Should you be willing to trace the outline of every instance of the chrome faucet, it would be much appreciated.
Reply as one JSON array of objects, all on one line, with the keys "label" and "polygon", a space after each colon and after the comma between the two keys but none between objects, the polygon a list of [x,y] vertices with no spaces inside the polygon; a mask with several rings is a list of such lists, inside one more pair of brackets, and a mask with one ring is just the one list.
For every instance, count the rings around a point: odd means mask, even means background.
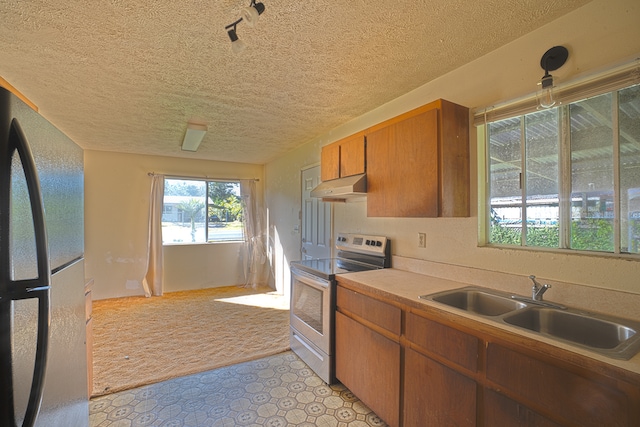
[{"label": "chrome faucet", "polygon": [[535,301],[542,301],[543,299],[543,294],[552,286],[548,284],[541,285],[536,279],[535,275],[530,275],[529,277],[532,281],[533,282],[532,293],[532,299]]}]

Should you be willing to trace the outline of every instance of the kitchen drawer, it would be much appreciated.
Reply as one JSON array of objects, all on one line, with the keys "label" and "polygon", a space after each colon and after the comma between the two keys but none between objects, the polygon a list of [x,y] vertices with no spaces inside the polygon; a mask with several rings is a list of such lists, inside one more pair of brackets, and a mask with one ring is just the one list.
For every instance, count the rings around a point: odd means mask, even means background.
[{"label": "kitchen drawer", "polygon": [[561,427],[560,425],[546,418],[526,407],[492,390],[484,390],[484,426],[516,426],[539,427]]},{"label": "kitchen drawer", "polygon": [[402,316],[401,309],[392,305],[348,289],[338,286],[337,289],[337,307],[339,311],[350,313],[379,327],[399,337],[401,333],[401,318]]},{"label": "kitchen drawer", "polygon": [[478,368],[478,353],[479,341],[476,337],[434,321],[424,318],[413,313],[407,313],[406,322],[406,337],[412,343],[423,349],[436,354],[472,372],[476,372]]}]

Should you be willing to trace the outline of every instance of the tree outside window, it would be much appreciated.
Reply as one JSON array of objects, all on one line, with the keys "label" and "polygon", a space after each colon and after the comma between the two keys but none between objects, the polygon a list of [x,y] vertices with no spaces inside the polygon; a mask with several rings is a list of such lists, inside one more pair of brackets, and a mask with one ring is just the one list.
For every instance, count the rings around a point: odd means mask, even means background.
[{"label": "tree outside window", "polygon": [[163,244],[179,244],[234,241],[243,241],[242,208],[239,187],[239,182],[168,178],[165,181],[165,187],[162,226],[163,236]]}]

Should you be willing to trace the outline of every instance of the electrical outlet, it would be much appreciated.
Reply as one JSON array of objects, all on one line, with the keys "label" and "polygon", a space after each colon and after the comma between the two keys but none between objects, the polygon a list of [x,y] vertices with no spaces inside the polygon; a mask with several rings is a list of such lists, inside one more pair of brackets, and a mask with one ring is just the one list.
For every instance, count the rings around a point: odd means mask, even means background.
[{"label": "electrical outlet", "polygon": [[424,233],[418,233],[418,247],[421,248],[425,248],[426,246],[426,234]]}]

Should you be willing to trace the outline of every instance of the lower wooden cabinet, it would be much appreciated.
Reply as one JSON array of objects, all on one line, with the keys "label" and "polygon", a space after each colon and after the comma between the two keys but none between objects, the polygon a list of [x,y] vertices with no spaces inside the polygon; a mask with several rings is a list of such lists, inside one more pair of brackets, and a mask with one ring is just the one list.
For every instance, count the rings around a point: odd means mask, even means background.
[{"label": "lower wooden cabinet", "polygon": [[494,343],[487,343],[487,362],[486,375],[488,384],[503,389],[529,407],[537,407],[539,412],[543,412],[567,425],[586,427],[640,425],[640,419],[630,420],[630,402],[625,393],[618,389],[616,382],[608,382],[606,378],[594,375],[590,371],[577,369],[570,370]]},{"label": "lower wooden cabinet", "polygon": [[399,427],[400,403],[400,344],[378,333],[337,311],[335,320],[336,332],[336,377],[363,402],[391,427]]},{"label": "lower wooden cabinet", "polygon": [[351,289],[341,289],[339,285],[336,318],[336,374],[339,380],[392,427],[466,426],[495,427],[557,427],[561,426],[580,427],[640,427],[640,375],[618,369],[613,365],[561,349],[542,346],[539,342],[520,337],[500,329],[487,327],[471,319],[454,316],[427,307],[423,310],[363,294]]},{"label": "lower wooden cabinet", "polygon": [[417,427],[466,426],[470,427],[476,425],[476,394],[477,386],[475,381],[411,349],[406,349],[405,354],[404,377],[404,402],[403,406],[405,427]]}]

